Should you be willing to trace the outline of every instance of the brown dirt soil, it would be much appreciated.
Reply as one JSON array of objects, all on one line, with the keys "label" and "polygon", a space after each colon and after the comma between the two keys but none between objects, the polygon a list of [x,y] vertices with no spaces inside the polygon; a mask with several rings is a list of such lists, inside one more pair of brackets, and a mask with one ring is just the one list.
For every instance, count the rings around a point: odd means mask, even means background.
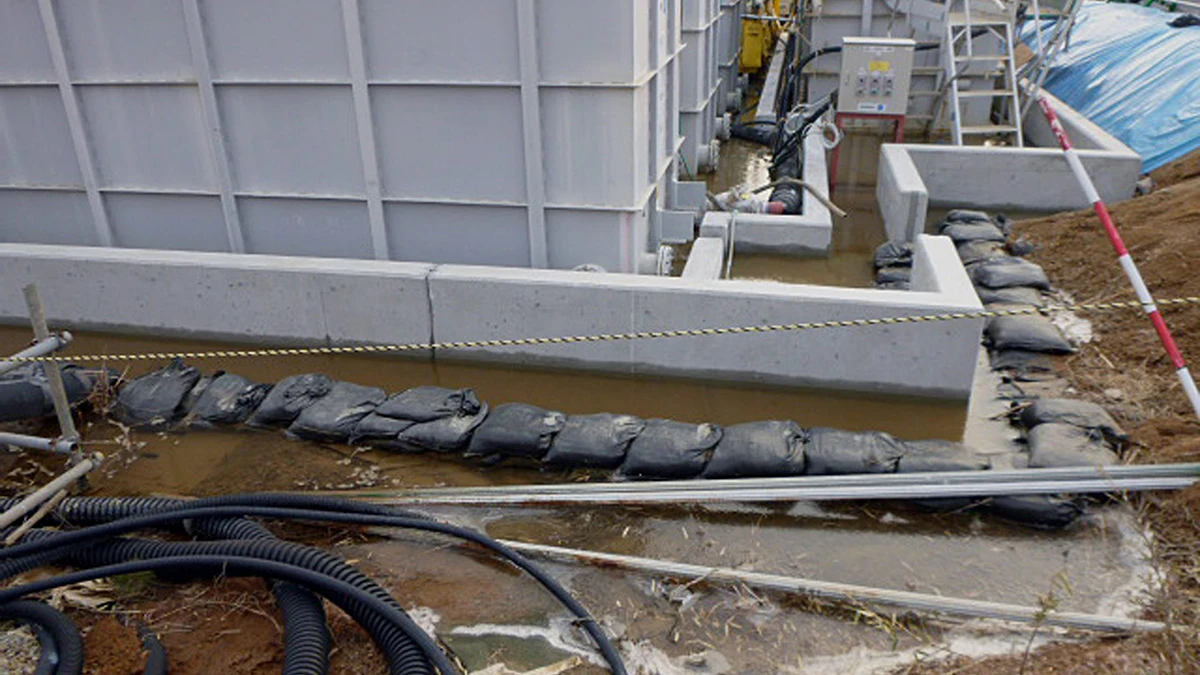
[{"label": "brown dirt soil", "polygon": [[[1064,361],[1066,374],[1080,394],[1107,407],[1129,431],[1134,442],[1127,459],[1139,463],[1200,462],[1200,428],[1153,328],[1140,310],[1089,314],[1097,339]],[[1154,297],[1161,299],[1200,295],[1200,155],[1200,151],[1154,173],[1157,189],[1150,194],[1110,206],[1111,212]],[[1200,635],[1195,628],[1180,628],[1167,635],[1050,646],[1033,652],[1027,660],[1023,654],[977,660],[960,659],[902,669],[904,673],[976,675],[1005,675],[1011,673],[1053,673],[1091,675],[1126,673],[1169,673],[1176,675],[1200,673]],[[1136,299],[1117,263],[1115,254],[1092,210],[1082,210],[1017,223],[1017,233],[1033,241],[1038,248],[1031,258],[1045,268],[1051,280],[1081,303]],[[1200,626],[1200,486],[1186,491],[1146,496],[1136,504],[1154,534],[1153,553],[1166,577],[1161,591],[1146,612],[1150,617],[1181,626]],[[1185,356],[1200,364],[1200,305],[1164,309],[1164,316]]]},{"label": "brown dirt soil", "polygon": [[[153,582],[119,601],[119,612],[153,629],[167,651],[171,675],[207,675],[213,673],[237,673],[243,675],[275,675],[283,665],[281,618],[263,582],[256,579],[230,579],[181,585]],[[112,615],[77,610],[71,614],[85,632],[86,674],[91,675],[135,675],[141,673],[146,659],[134,625],[125,625]],[[326,604],[332,638],[331,673],[342,675],[365,675],[386,672],[386,666],[367,635],[340,610]]]}]

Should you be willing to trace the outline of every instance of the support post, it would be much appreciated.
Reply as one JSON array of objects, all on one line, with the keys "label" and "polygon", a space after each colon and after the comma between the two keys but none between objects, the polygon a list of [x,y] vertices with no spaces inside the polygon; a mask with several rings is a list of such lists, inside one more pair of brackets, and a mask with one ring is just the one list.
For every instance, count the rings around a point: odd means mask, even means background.
[{"label": "support post", "polygon": [[[57,362],[44,362],[44,369],[49,385],[56,415],[61,429],[62,438],[69,441],[76,441],[79,437],[74,424],[70,407],[61,375],[60,367]],[[51,337],[46,323],[44,310],[35,284],[29,284],[23,290],[35,337],[39,342]]]}]

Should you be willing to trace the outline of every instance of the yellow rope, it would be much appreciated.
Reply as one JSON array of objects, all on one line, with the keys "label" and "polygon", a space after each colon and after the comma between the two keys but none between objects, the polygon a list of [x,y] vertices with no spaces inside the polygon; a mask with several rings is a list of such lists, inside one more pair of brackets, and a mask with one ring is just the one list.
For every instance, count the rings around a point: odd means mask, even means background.
[{"label": "yellow rope", "polygon": [[[357,354],[376,354],[460,349],[572,344],[636,340],[783,332],[835,328],[868,327],[927,322],[993,318],[1039,314],[1047,315],[1053,311],[1103,312],[1127,309],[1143,309],[1139,301],[1119,301],[1115,302],[1069,305],[1053,308],[1021,308],[863,319],[834,320],[814,322],[711,328],[681,329],[576,336],[542,337],[380,345],[330,346],[182,352],[155,352],[124,354],[94,354],[9,358],[16,362],[113,362],[182,359],[217,359]],[[1200,305],[1200,297],[1183,297],[1155,301],[1162,306]]]}]

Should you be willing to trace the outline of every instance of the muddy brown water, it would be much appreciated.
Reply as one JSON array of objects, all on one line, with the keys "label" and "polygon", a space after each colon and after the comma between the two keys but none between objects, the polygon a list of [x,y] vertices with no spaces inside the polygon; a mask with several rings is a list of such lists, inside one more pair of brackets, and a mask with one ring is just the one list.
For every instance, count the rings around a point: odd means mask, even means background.
[{"label": "muddy brown water", "polygon": [[[846,218],[835,218],[831,248],[829,257],[805,257],[783,256],[760,253],[738,253],[735,246],[731,278],[867,288],[873,286],[874,276],[872,258],[873,250],[887,239],[874,197],[872,152],[877,152],[879,142],[874,137],[849,134],[843,142],[842,174],[852,173],[853,181],[848,178],[838,185],[834,198],[835,203],[849,214]],[[719,170],[705,177],[709,190],[717,193],[740,185],[751,189],[769,182],[770,149],[741,139],[732,139],[722,143]]]},{"label": "muddy brown water", "polygon": [[[975,514],[930,515],[893,503],[851,505],[799,503],[773,506],[729,504],[704,507],[505,509],[437,509],[430,512],[505,538],[898,589],[1029,604],[1053,592],[1062,607],[1084,611],[1108,610],[1138,575],[1137,530],[1125,510],[1100,508],[1086,522],[1067,532],[1041,533]],[[628,645],[629,659],[648,673],[716,672],[681,668],[679,659],[730,666],[729,672],[851,672],[868,661],[962,634],[939,624],[903,626],[869,613],[819,609],[777,594],[678,583],[605,569],[550,564],[549,569]],[[421,384],[474,387],[486,401],[528,401],[573,413],[606,410],[724,424],[777,417],[796,419],[802,424],[888,430],[905,437],[961,438],[965,414],[963,404],[806,391],[751,389],[720,384],[623,378],[364,357],[339,356],[195,362],[208,372],[222,367],[268,383],[298,372],[316,371],[393,391]],[[278,432],[251,431],[133,432],[128,448],[103,443],[117,434],[102,422],[83,430],[112,459],[93,483],[97,494],[216,494],[251,490],[342,489],[440,485],[490,485],[567,481],[574,476],[527,467],[485,467],[448,457],[397,455],[289,440]],[[453,547],[404,538],[341,546],[342,552],[385,580],[403,602],[432,625],[473,669],[501,661],[522,669],[546,665],[575,654],[586,655],[561,611],[527,579],[490,559]],[[224,344],[80,333],[69,354],[207,350]],[[0,329],[0,351],[10,354],[29,340],[26,329]],[[140,362],[127,373],[132,377],[162,364]]]}]

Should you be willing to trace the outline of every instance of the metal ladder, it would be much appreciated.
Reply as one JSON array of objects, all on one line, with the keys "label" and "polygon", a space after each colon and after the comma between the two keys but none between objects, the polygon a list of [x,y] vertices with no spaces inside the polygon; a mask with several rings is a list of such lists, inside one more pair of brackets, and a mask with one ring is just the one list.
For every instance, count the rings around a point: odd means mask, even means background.
[{"label": "metal ladder", "polygon": [[[948,91],[953,143],[962,146],[966,136],[999,136],[1007,138],[1014,147],[1023,147],[1021,112],[1013,46],[1013,14],[1011,9],[1000,0],[989,0],[990,7],[984,11],[972,8],[972,0],[948,0],[945,5],[944,30],[942,41],[943,70],[940,76],[939,89]],[[999,124],[963,125],[965,103],[981,98],[999,101]],[[995,53],[977,53],[975,39],[985,36],[996,38],[1002,50]],[[977,81],[985,88],[963,87],[964,83]],[[962,11],[954,11],[960,5]]]}]

